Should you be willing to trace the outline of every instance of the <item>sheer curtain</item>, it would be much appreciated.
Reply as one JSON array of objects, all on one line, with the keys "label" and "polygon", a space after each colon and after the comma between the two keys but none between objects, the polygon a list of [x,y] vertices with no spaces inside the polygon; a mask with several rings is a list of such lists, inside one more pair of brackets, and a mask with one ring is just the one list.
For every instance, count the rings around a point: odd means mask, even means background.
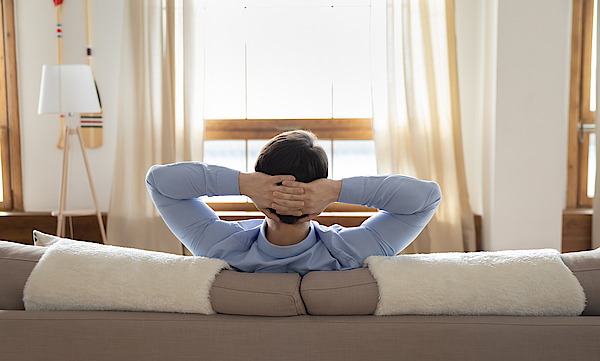
[{"label": "sheer curtain", "polygon": [[[181,0],[129,0],[125,2],[121,60],[116,160],[107,223],[109,243],[119,245],[181,254],[183,250],[180,243],[165,225],[150,199],[145,186],[145,174],[152,165],[197,159],[201,161],[204,127],[202,113],[203,46],[198,40],[203,38],[193,1]],[[195,49],[184,53],[182,49]]]},{"label": "sheer curtain", "polygon": [[[374,105],[373,127],[379,173],[399,173],[437,182],[441,187],[443,195],[442,202],[435,216],[420,236],[405,252],[409,253],[420,252],[472,251],[476,248],[473,216],[469,203],[463,155],[459,104],[454,16],[454,2],[450,0],[386,0],[386,38],[387,76],[386,89],[374,89],[374,95],[387,94],[386,109]],[[382,103],[374,100],[374,104]]]}]

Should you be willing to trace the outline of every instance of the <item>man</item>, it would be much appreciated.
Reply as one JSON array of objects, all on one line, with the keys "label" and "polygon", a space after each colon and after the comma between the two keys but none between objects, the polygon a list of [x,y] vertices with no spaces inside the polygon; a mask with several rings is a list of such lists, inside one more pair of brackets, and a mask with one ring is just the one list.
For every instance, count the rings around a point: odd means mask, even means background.
[{"label": "man", "polygon": [[[248,272],[295,272],[302,275],[313,270],[344,270],[362,267],[364,260],[371,255],[395,255],[411,243],[431,219],[441,200],[440,187],[435,183],[400,175],[353,177],[337,180],[327,179],[328,160],[324,150],[319,146],[315,135],[305,131],[291,131],[276,136],[263,147],[256,162],[255,172],[243,173],[223,167],[196,162],[189,162],[152,166],[146,177],[147,187],[156,206],[169,228],[194,255],[223,259],[236,269]],[[198,197],[206,195],[241,195],[250,197],[258,209],[266,215],[265,219],[231,222],[221,221],[214,211]],[[338,202],[370,206],[381,210],[357,227],[323,226],[313,220],[332,202]]]}]

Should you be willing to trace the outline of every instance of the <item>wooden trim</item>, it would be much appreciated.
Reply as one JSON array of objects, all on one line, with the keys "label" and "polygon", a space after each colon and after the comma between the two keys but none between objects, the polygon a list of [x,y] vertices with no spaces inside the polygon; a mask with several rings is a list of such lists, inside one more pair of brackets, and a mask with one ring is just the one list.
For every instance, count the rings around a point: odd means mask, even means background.
[{"label": "wooden trim", "polygon": [[12,208],[12,202],[10,180],[10,166],[9,157],[5,156],[9,154],[9,141],[8,130],[5,125],[0,125],[0,151],[2,155],[2,180],[3,200],[0,204],[0,210],[8,210]]},{"label": "wooden trim", "polygon": [[586,0],[573,0],[571,52],[570,86],[569,109],[568,138],[567,190],[567,209],[574,209],[580,206],[580,161],[581,146],[578,139],[578,124],[580,120],[581,112],[581,103],[583,55],[584,21],[584,5]]},{"label": "wooden trim", "polygon": [[585,123],[594,123],[594,113],[589,110],[590,98],[591,68],[593,29],[593,14],[594,0],[583,0],[582,25],[582,34],[581,38],[582,44],[582,52],[581,83],[580,120]]},{"label": "wooden trim", "polygon": [[[593,29],[593,16],[594,0],[583,0],[582,25],[581,29],[582,33],[581,40],[582,38],[582,53],[580,100],[580,112],[578,122],[582,124],[587,124],[594,123],[594,113],[589,110],[590,98],[591,68]],[[593,199],[587,196],[587,182],[589,146],[589,133],[586,133],[583,141],[578,143],[579,149],[579,160],[578,175],[579,179],[578,186],[578,207],[592,207]]]},{"label": "wooden trim", "polygon": [[12,209],[18,211],[23,211],[23,191],[22,180],[20,128],[18,86],[17,62],[15,30],[14,0],[3,0],[4,24],[4,33],[7,82],[8,116],[10,135],[10,147],[11,181],[13,202]]},{"label": "wooden trim", "polygon": [[19,116],[16,52],[16,47],[14,33],[14,5],[13,0],[2,0],[2,6],[0,10],[0,27],[3,31],[3,36],[0,37],[0,49],[1,53],[0,64],[0,137],[2,157],[3,193],[4,201],[0,203],[0,210],[23,210],[22,183]]},{"label": "wooden trim", "polygon": [[269,139],[284,131],[298,129],[312,130],[320,139],[336,139],[368,140],[373,139],[371,120],[370,118],[345,118],[343,119],[211,119],[205,120],[205,140],[238,139],[238,140],[255,139]]},{"label": "wooden trim", "polygon": [[587,195],[588,179],[587,175],[588,171],[589,143],[589,137],[590,133],[586,133],[584,136],[584,141],[581,143],[579,143],[579,174],[578,197],[578,207],[593,207],[593,198],[589,198]]},{"label": "wooden trim", "polygon": [[[0,239],[28,244],[32,244],[32,230],[35,229],[47,233],[52,234],[56,227],[56,217],[51,216],[50,212],[0,212]],[[102,243],[101,235],[98,229],[97,222],[94,216],[72,217],[74,236],[75,239],[85,240],[95,242]],[[329,226],[335,224],[339,224],[348,227],[359,226],[369,215],[358,212],[342,214],[334,213],[324,214],[316,219],[319,223]],[[243,214],[239,211],[240,215],[223,215],[219,217],[223,220],[228,220],[232,221],[239,220],[257,218],[263,218],[262,214]],[[476,228],[476,235],[477,245],[481,244],[481,215],[474,215],[474,220]],[[104,225],[106,225],[106,213],[103,213]],[[479,246],[477,250],[482,250]]]},{"label": "wooden trim", "polygon": [[562,252],[571,252],[589,250],[592,248],[592,242],[591,238],[592,228],[592,218],[593,212],[590,208],[586,210],[582,209],[580,210],[566,210],[563,212],[562,233]]},{"label": "wooden trim", "polygon": [[[218,212],[221,211],[242,211],[249,212],[258,211],[253,202],[248,202],[246,203],[207,203],[212,209]],[[377,212],[376,209],[363,206],[340,203],[333,203],[326,208],[324,212]]]},{"label": "wooden trim", "polygon": [[568,153],[567,176],[567,209],[573,209],[578,207],[578,186],[579,164],[578,160],[579,144],[578,140],[577,127],[579,120],[580,107],[581,65],[581,46],[583,7],[583,0],[573,0],[572,36],[571,43],[571,59],[570,82],[569,112],[568,135]]},{"label": "wooden trim", "polygon": [[[32,244],[32,231],[35,230],[50,234],[54,234],[58,219],[49,212],[0,212],[0,239],[27,244]],[[74,217],[67,219],[67,237],[71,237],[71,228],[73,231],[73,239],[102,243],[102,239],[95,214],[90,216]],[[106,213],[102,214],[104,224],[106,226]]]},{"label": "wooden trim", "polygon": [[[0,204],[0,209],[7,210],[12,208],[11,176],[10,157],[9,125],[8,116],[6,80],[5,57],[1,57],[0,60],[0,145],[2,172],[2,180],[3,200]],[[0,36],[0,51],[4,52],[5,49],[4,38]],[[0,28],[3,27],[4,19],[2,8],[0,11]]]}]

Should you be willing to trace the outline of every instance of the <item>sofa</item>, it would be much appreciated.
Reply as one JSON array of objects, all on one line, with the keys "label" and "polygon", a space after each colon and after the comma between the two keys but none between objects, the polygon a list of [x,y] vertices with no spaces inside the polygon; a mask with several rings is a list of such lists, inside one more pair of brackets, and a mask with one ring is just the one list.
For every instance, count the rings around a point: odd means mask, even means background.
[{"label": "sofa", "polygon": [[215,315],[152,312],[92,311],[24,311],[23,289],[32,270],[47,249],[0,240],[0,360],[405,360],[600,360],[600,250],[564,254],[560,257],[577,278],[586,294],[587,302],[582,315],[574,317],[466,316],[373,316],[378,301],[377,284],[367,269],[326,272],[311,272],[302,277],[297,274],[250,274],[224,270],[217,275],[210,291],[210,298]]}]

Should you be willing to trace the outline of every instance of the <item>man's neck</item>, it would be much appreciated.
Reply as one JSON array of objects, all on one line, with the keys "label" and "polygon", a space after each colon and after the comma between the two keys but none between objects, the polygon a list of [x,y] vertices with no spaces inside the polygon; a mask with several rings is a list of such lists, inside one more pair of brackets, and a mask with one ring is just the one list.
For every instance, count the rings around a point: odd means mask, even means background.
[{"label": "man's neck", "polygon": [[310,223],[308,222],[299,223],[295,225],[286,224],[282,222],[280,222],[267,218],[266,235],[267,240],[274,245],[283,246],[290,246],[299,243],[307,237],[310,231]]}]

